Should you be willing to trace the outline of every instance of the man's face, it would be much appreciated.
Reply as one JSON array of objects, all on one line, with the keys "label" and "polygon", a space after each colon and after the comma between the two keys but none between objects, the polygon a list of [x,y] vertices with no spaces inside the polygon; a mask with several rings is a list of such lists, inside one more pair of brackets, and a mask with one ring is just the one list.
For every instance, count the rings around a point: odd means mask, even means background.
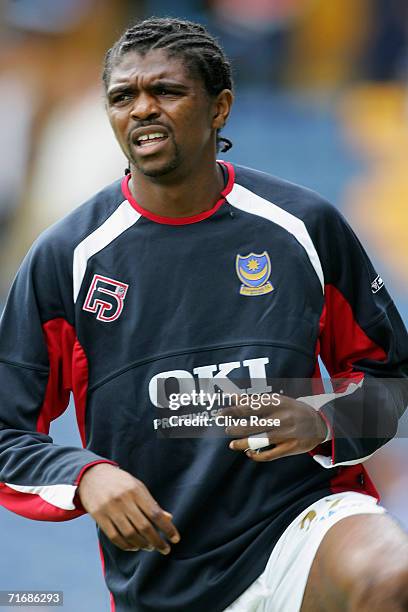
[{"label": "man's face", "polygon": [[164,49],[158,49],[142,55],[134,51],[127,53],[113,69],[107,91],[107,112],[116,137],[124,153],[134,167],[146,176],[159,177],[178,171],[178,175],[193,167],[194,161],[198,161],[207,155],[215,155],[215,128],[214,123],[215,101],[209,97],[202,82],[191,75],[180,57],[170,57]]}]

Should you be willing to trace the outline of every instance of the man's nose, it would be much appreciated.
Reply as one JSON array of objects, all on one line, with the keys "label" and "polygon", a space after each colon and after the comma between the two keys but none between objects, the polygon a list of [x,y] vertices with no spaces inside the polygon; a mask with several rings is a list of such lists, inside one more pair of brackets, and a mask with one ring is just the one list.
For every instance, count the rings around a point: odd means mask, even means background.
[{"label": "man's nose", "polygon": [[141,92],[135,99],[131,111],[131,115],[134,119],[143,120],[150,118],[155,118],[160,115],[160,111],[158,107],[157,103],[154,97],[146,93]]}]

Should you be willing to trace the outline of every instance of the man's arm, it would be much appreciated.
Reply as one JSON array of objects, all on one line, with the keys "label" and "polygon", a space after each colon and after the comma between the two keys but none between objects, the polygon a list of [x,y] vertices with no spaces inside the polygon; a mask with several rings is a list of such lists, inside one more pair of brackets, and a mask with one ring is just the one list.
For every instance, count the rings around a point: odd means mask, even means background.
[{"label": "man's arm", "polygon": [[84,510],[76,497],[77,487],[82,476],[89,467],[108,460],[85,449],[55,445],[48,434],[51,421],[59,416],[67,407],[72,386],[72,354],[76,339],[74,327],[68,322],[59,299],[58,285],[54,281],[53,263],[46,249],[37,247],[32,249],[24,261],[11,290],[0,324],[0,503],[10,510],[32,519],[58,521],[71,519],[83,514]]},{"label": "man's arm", "polygon": [[323,395],[320,410],[331,428],[331,448],[315,453],[314,458],[325,467],[337,465],[351,465],[365,460],[396,434],[399,419],[408,405],[408,334],[399,314],[384,284],[357,238],[342,216],[330,208],[326,225],[322,230],[321,247],[323,251],[325,281],[325,304],[321,319],[321,331],[319,339],[320,355],[332,379],[335,395],[325,403]]},{"label": "man's arm", "polygon": [[[309,451],[322,466],[328,468],[338,465],[352,465],[362,462],[395,435],[400,417],[408,404],[408,334],[392,300],[361,245],[349,226],[337,210],[325,203],[315,218],[315,222],[309,229],[318,251],[325,279],[325,300],[319,327],[320,331],[316,353],[321,357],[332,378],[335,392],[296,399],[282,397],[279,406],[264,408],[257,412],[259,416],[280,418],[280,428],[265,433],[261,427],[228,427],[227,434],[237,439],[231,442],[230,449],[240,451],[247,450],[247,456],[256,461],[261,462]],[[250,416],[251,408],[239,407],[225,412],[240,416]],[[266,447],[269,443],[276,446],[258,453],[253,449]],[[250,439],[258,433],[261,439]]]},{"label": "man's arm", "polygon": [[61,415],[68,405],[71,390],[75,390],[78,384],[75,357],[82,350],[72,324],[65,313],[61,298],[61,278],[57,276],[50,248],[42,246],[33,248],[25,259],[14,283],[0,323],[0,504],[12,511],[31,519],[54,521],[70,520],[88,511],[112,542],[127,551],[142,548],[167,554],[170,548],[166,538],[174,544],[180,539],[169,513],[160,508],[143,483],[118,467],[111,461],[84,448],[57,446],[48,434],[51,421]]}]

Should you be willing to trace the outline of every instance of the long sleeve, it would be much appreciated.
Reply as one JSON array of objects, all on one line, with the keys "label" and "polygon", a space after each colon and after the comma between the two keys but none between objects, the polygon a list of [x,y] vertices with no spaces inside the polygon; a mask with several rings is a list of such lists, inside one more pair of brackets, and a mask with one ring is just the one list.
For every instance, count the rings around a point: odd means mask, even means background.
[{"label": "long sleeve", "polygon": [[95,463],[108,461],[83,448],[57,446],[48,434],[51,421],[61,415],[68,405],[71,389],[79,403],[86,401],[86,389],[81,388],[81,371],[86,365],[73,325],[68,321],[61,302],[60,282],[56,281],[57,274],[49,249],[36,246],[30,252],[23,263],[11,290],[0,324],[0,504],[12,511],[32,519],[58,521],[75,518],[84,512],[76,496],[77,486],[84,471]]},{"label": "long sleeve", "polygon": [[326,209],[325,218],[317,237],[325,280],[325,304],[321,319],[318,352],[332,379],[334,394],[322,396],[319,408],[331,431],[331,455],[325,455],[329,442],[314,453],[314,458],[325,467],[356,464],[368,458],[379,448],[396,434],[399,419],[408,404],[408,335],[400,316],[384,285],[382,278],[378,275],[357,238],[342,216],[334,208]]}]

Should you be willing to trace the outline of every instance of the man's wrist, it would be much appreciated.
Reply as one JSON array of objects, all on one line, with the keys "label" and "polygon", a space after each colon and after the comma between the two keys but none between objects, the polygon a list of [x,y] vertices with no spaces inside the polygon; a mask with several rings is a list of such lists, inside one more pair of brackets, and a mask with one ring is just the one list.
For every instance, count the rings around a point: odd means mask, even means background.
[{"label": "man's wrist", "polygon": [[84,467],[81,471],[77,479],[77,484],[76,501],[75,505],[80,507],[85,510],[82,502],[81,495],[83,492],[84,487],[87,483],[92,472],[93,475],[98,472],[102,472],[107,466],[118,469],[120,467],[115,463],[108,460],[101,460],[89,464]]},{"label": "man's wrist", "polygon": [[84,475],[91,469],[97,467],[95,466],[100,466],[109,465],[113,467],[118,467],[118,465],[114,462],[110,460],[106,459],[99,459],[84,466],[81,470],[76,480],[76,485],[79,486],[82,480]]}]

